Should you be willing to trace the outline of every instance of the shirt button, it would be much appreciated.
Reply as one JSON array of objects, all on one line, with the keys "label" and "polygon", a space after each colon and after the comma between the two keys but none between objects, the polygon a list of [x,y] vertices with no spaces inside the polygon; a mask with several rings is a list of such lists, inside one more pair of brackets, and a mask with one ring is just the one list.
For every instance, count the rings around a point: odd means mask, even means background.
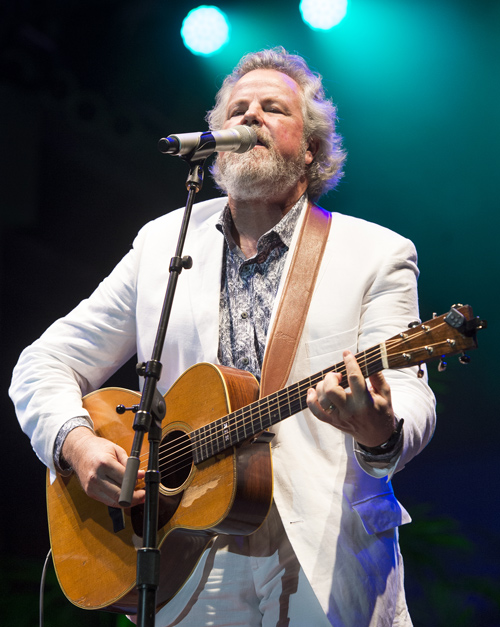
[{"label": "shirt button", "polygon": [[246,319],[248,318],[248,313],[245,311],[244,310],[241,314],[241,318]]},{"label": "shirt button", "polygon": [[249,361],[250,360],[246,357],[243,357],[241,361],[243,365],[248,365]]}]

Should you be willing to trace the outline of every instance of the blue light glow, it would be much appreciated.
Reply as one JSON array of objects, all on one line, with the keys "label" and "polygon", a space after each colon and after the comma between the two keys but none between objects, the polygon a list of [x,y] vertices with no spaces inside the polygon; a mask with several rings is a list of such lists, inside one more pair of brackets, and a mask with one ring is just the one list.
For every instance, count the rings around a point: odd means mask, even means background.
[{"label": "blue light glow", "polygon": [[185,46],[194,54],[198,55],[209,56],[219,51],[229,40],[229,33],[230,29],[228,20],[223,12],[215,6],[210,6],[202,5],[190,11],[184,20],[181,30],[181,34]]},{"label": "blue light glow", "polygon": [[329,30],[339,23],[345,16],[347,8],[347,0],[301,0],[300,7],[302,18],[307,25],[313,29],[318,30]]}]

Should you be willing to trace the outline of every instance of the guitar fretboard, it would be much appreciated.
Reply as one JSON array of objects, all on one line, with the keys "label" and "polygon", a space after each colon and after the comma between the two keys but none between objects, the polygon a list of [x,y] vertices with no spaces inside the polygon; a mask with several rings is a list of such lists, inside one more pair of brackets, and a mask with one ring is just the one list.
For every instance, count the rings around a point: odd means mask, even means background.
[{"label": "guitar fretboard", "polygon": [[[348,386],[347,379],[345,375],[345,365],[343,361],[250,404],[191,432],[191,444],[194,463],[198,464],[229,448],[247,440],[287,418],[296,414],[305,409],[307,405],[306,400],[307,390],[317,384],[328,372],[340,372],[343,376],[341,384],[344,388]],[[357,354],[356,358],[365,378],[384,368],[383,358],[385,342],[377,346]]]}]

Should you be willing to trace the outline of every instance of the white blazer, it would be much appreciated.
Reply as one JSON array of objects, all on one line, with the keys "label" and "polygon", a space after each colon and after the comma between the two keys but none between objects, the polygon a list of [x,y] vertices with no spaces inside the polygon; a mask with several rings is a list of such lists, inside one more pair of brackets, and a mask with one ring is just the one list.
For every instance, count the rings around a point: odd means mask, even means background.
[{"label": "white blazer", "polygon": [[[394,496],[388,476],[403,466],[429,442],[435,425],[434,398],[424,378],[419,380],[414,368],[385,373],[391,387],[394,412],[404,419],[404,447],[396,467],[375,471],[355,456],[352,438],[318,420],[307,410],[273,428],[277,435],[273,441],[274,498],[294,550],[332,625],[397,625],[396,616],[403,597],[396,526],[411,520]],[[47,330],[42,337],[24,351],[14,372],[11,392],[21,424],[41,460],[54,472],[52,453],[57,431],[68,418],[85,414],[80,397],[103,385],[110,375],[137,352],[139,362],[150,360],[169,273],[170,258],[174,255],[183,211],[176,211],[151,222],[140,231],[131,250],[90,297]],[[342,360],[342,350],[362,351],[400,332],[418,318],[416,253],[412,243],[391,231],[368,222],[334,213],[327,245],[289,382],[295,382]],[[219,307],[223,238],[215,225],[227,199],[219,198],[194,206],[184,252],[193,257],[193,269],[183,271],[179,279],[162,360],[163,368],[159,389],[163,394],[187,368],[202,361],[217,363]],[[282,286],[292,255],[290,251],[282,280]]]}]

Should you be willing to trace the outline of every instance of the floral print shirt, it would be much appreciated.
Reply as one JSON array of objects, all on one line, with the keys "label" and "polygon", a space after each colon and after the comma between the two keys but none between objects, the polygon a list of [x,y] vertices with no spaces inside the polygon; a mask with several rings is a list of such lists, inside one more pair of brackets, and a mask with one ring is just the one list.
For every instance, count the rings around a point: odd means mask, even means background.
[{"label": "floral print shirt", "polygon": [[274,228],[262,235],[257,244],[257,254],[247,259],[235,242],[231,233],[232,219],[228,205],[223,211],[216,226],[224,236],[225,240],[222,269],[219,320],[219,359],[221,364],[249,371],[260,380],[261,369],[271,314],[292,237],[300,215],[307,202],[307,198],[305,194]]}]

